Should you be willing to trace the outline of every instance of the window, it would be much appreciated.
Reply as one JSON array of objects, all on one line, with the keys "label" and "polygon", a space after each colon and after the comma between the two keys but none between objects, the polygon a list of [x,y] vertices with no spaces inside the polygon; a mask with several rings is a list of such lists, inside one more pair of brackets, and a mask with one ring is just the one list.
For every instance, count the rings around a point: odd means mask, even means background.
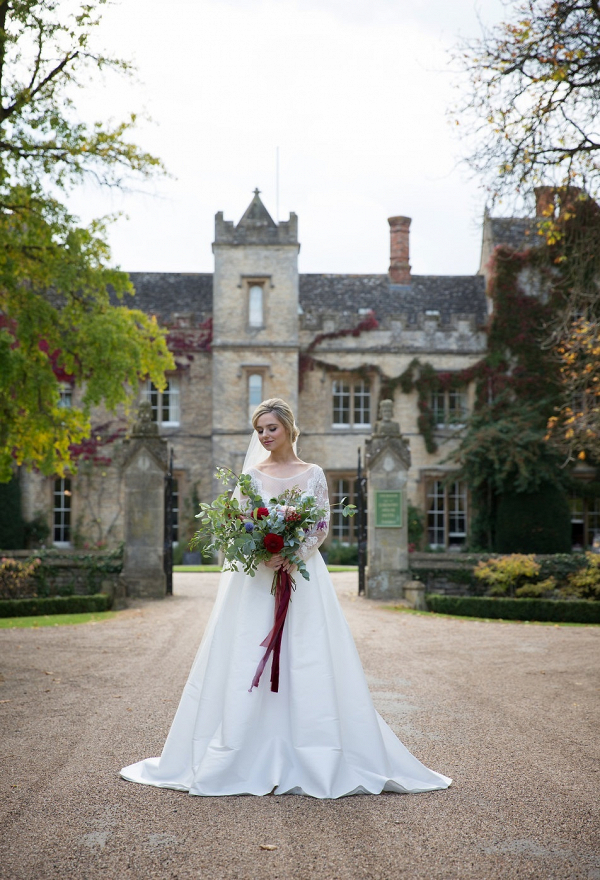
[{"label": "window", "polygon": [[[343,517],[339,510],[334,510],[331,515],[330,530],[333,541],[343,543],[350,543],[353,536],[353,527],[352,518],[348,517]],[[337,505],[345,498],[347,499],[346,503],[352,503],[350,499],[352,482],[349,478],[334,478],[332,481],[332,487],[331,502],[332,506]]]},{"label": "window", "polygon": [[248,410],[249,420],[251,424],[253,412],[262,401],[263,399],[263,374],[253,373],[248,376]]},{"label": "window", "polygon": [[170,377],[164,390],[161,393],[148,379],[144,391],[145,399],[150,402],[152,410],[152,421],[165,426],[175,426],[180,424],[180,408],[179,379],[176,377]]},{"label": "window", "polygon": [[70,542],[71,510],[71,481],[67,478],[59,478],[54,481],[53,502],[53,544],[60,546],[69,546]]},{"label": "window", "polygon": [[60,385],[60,389],[59,393],[60,395],[58,404],[60,408],[71,408],[72,404],[72,399],[73,387],[70,383],[62,382]]},{"label": "window", "polygon": [[465,484],[456,481],[446,486],[442,480],[434,480],[428,485],[427,496],[427,515],[428,543],[431,548],[436,549],[465,545],[467,532],[467,494]]},{"label": "window", "polygon": [[594,539],[600,540],[600,498],[585,499],[580,497],[572,497],[570,500],[572,545],[573,549],[590,549],[594,544]]},{"label": "window", "polygon": [[[344,499],[346,504],[353,504],[358,505],[358,484],[355,474],[333,474],[329,478],[330,500],[332,508]],[[344,518],[340,510],[332,510],[329,534],[333,542],[345,544],[355,544],[358,539],[358,516]]]},{"label": "window", "polygon": [[458,427],[463,424],[467,414],[467,408],[466,389],[452,389],[448,390],[438,390],[431,392],[430,405],[434,423],[438,428],[447,427]]},{"label": "window", "polygon": [[263,289],[261,285],[254,284],[249,287],[249,327],[261,327],[264,325],[263,316]]},{"label": "window", "polygon": [[371,423],[371,388],[369,379],[344,380],[334,380],[332,386],[333,410],[333,427],[350,427],[369,428]]}]

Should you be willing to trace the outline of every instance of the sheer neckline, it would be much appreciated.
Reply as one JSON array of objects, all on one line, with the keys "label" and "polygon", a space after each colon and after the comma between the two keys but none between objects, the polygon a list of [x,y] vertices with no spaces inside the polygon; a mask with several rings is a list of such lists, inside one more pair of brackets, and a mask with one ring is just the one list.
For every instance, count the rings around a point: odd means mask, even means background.
[{"label": "sheer neckline", "polygon": [[260,470],[256,467],[250,468],[259,474],[264,477],[275,480],[287,480],[294,479],[307,473],[311,470],[318,466],[312,463],[308,468],[294,475],[291,475],[287,477],[276,477],[269,474]]}]

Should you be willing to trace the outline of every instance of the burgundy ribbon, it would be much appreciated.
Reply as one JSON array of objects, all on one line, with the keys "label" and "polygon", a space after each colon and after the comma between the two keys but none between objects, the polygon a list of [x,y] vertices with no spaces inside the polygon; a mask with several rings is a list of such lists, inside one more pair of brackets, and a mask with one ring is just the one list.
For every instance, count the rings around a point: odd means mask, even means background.
[{"label": "burgundy ribbon", "polygon": [[278,692],[279,686],[279,665],[282,636],[292,589],[292,579],[289,573],[281,568],[277,571],[275,591],[275,613],[274,624],[272,629],[261,645],[267,649],[256,670],[249,692],[258,685],[269,656],[273,652],[271,675],[271,692]]}]

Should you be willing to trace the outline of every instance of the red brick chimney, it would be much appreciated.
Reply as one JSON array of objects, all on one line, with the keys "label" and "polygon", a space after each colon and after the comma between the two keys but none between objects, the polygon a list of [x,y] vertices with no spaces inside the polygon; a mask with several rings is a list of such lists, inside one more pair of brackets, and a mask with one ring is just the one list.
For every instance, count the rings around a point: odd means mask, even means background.
[{"label": "red brick chimney", "polygon": [[390,227],[390,256],[389,277],[391,282],[397,284],[410,284],[409,248],[409,231],[411,222],[411,218],[402,216],[396,216],[388,219]]},{"label": "red brick chimney", "polygon": [[554,213],[555,197],[557,191],[555,187],[549,186],[539,186],[534,188],[534,191],[536,203],[536,217],[548,216],[546,212],[548,208],[553,207],[550,216]]},{"label": "red brick chimney", "polygon": [[[539,186],[534,189],[536,204],[536,216],[538,217],[555,215],[557,206],[559,215],[565,210],[573,209],[573,203],[586,194],[583,189],[579,187],[573,186],[551,187],[553,186]],[[551,206],[552,212],[547,211]]]}]

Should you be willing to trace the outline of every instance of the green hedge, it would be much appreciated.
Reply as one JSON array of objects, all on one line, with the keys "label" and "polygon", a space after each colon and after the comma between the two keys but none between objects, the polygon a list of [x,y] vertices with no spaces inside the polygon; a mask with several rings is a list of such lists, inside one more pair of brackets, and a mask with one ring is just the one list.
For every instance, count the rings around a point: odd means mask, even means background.
[{"label": "green hedge", "polygon": [[91,612],[102,612],[110,609],[112,602],[112,597],[106,594],[95,594],[88,596],[67,596],[61,597],[57,596],[23,599],[10,599],[0,600],[0,618],[60,614],[71,614]]},{"label": "green hedge", "polygon": [[571,515],[566,495],[555,485],[546,484],[536,493],[503,494],[499,497],[496,518],[496,526],[495,551],[504,554],[519,553],[532,554],[558,554],[569,553],[571,546]]},{"label": "green hedge", "polygon": [[567,601],[525,598],[521,599],[506,598],[446,596],[428,593],[425,597],[427,609],[434,612],[472,617],[512,620],[525,620],[555,622],[588,623],[600,623],[600,602],[585,600]]}]

